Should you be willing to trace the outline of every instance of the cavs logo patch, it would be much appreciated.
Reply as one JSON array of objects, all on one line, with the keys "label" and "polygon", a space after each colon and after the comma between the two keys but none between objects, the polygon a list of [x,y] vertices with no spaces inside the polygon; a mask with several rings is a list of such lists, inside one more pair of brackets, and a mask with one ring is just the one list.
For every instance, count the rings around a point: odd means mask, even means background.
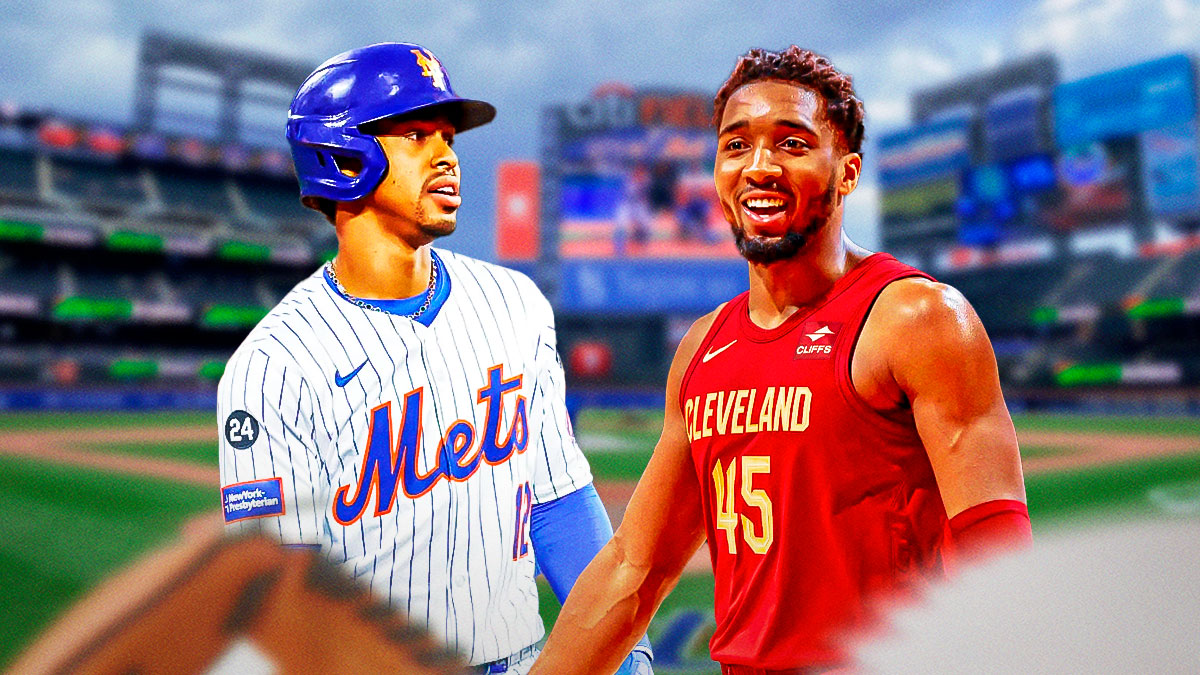
[{"label": "cavs logo patch", "polygon": [[433,86],[438,89],[445,91],[447,90],[444,71],[439,61],[429,52],[423,49],[414,49],[409,51],[415,55],[418,64],[422,69],[422,75],[431,79]]},{"label": "cavs logo patch", "polygon": [[841,323],[831,322],[809,321],[804,324],[803,331],[795,352],[794,359],[827,359],[832,355],[832,351],[835,340],[842,327]]}]

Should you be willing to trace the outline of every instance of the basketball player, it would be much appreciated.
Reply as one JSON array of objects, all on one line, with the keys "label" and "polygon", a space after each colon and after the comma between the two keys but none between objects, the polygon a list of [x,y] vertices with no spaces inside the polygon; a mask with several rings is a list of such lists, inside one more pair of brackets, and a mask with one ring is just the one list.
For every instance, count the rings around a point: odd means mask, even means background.
[{"label": "basketball player", "polygon": [[667,378],[665,429],[616,535],[581,576],[533,672],[547,674],[613,672],[705,537],[715,574],[716,627],[709,649],[726,674],[807,673],[846,662],[838,635],[869,623],[869,600],[909,592],[923,580],[944,575],[952,561],[1029,541],[1030,529],[1015,433],[1001,394],[994,355],[976,314],[959,293],[883,253],[869,253],[842,233],[843,202],[859,182],[864,110],[846,77],[824,58],[794,46],[781,53],[753,50],[743,57],[714,100],[718,147],[714,173],[719,199],[740,251],[749,263],[750,289],[698,320],[681,342]]},{"label": "basketball player", "polygon": [[[322,64],[301,86],[290,107],[287,132],[305,205],[323,212],[337,229],[338,255],[288,292],[232,356],[219,386],[222,498],[225,520],[234,531],[254,526],[286,544],[316,547],[396,609],[466,656],[482,672],[527,673],[545,629],[538,613],[535,558],[561,601],[579,573],[612,532],[568,422],[551,305],[526,276],[430,246],[437,238],[453,233],[461,199],[459,161],[451,146],[455,134],[489,122],[496,112],[490,104],[456,97],[441,63],[427,50],[414,44],[385,43],[346,52]],[[649,673],[650,648],[644,642],[625,661],[624,672]]]}]

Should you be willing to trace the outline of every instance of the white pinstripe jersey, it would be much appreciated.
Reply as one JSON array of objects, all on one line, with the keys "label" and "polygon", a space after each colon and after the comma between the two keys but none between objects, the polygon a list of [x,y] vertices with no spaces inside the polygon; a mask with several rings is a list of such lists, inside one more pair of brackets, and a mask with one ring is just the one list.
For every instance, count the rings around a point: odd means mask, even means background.
[{"label": "white pinstripe jersey", "polygon": [[223,507],[229,529],[258,528],[283,542],[315,545],[371,589],[477,663],[503,658],[543,637],[528,529],[530,505],[558,498],[590,483],[591,472],[573,437],[564,404],[563,370],[557,355],[552,309],[527,276],[439,249],[449,292],[429,327],[399,314],[359,307],[336,292],[320,269],[300,283],[255,327],[230,360],[219,385],[220,461]]}]

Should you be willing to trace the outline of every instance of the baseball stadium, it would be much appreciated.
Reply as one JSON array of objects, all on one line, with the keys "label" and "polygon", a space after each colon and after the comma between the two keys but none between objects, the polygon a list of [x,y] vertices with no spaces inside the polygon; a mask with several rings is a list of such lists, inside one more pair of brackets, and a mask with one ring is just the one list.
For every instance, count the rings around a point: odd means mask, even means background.
[{"label": "baseball stadium", "polygon": [[[286,292],[335,254],[337,239],[321,215],[303,207],[282,133],[247,134],[238,110],[250,104],[281,110],[318,60],[298,61],[185,35],[149,31],[140,38],[132,116],[120,123],[16,99],[0,106],[0,503],[7,504],[0,544],[0,667],[7,667],[67,612],[114,576],[176,543],[190,524],[209,521],[220,510],[216,387],[231,353]],[[909,93],[907,119],[887,130],[869,131],[878,187],[861,198],[878,202],[879,248],[959,289],[977,310],[992,342],[1019,442],[1035,541],[1128,522],[1193,521],[1200,516],[1200,124],[1196,50],[1171,53],[1078,77],[1065,77],[1054,52],[1034,53],[941,78]],[[574,430],[613,523],[617,525],[663,426],[663,386],[674,348],[695,319],[746,288],[746,266],[731,242],[713,187],[712,92],[659,83],[598,80],[579,99],[548,102],[538,112],[537,157],[507,157],[495,168],[492,261],[530,275],[553,304]],[[706,650],[713,625],[711,566],[703,546],[650,626],[655,673],[718,673]],[[171,90],[213,99],[212,133],[188,133],[190,122],[172,122]],[[548,628],[560,608],[544,582],[540,605]]]}]

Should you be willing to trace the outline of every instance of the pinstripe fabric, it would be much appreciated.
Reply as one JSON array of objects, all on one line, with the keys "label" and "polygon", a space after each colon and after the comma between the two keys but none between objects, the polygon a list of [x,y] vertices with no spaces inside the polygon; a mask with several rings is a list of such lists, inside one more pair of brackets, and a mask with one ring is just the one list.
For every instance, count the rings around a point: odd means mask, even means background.
[{"label": "pinstripe fabric", "polygon": [[[551,306],[528,278],[509,270],[445,251],[435,251],[452,283],[444,305],[428,327],[397,314],[358,307],[333,292],[319,270],[297,285],[255,328],[231,358],[219,385],[219,419],[223,426],[232,411],[245,410],[261,423],[261,432],[249,449],[232,448],[221,429],[220,471],[223,485],[281,477],[284,514],[230,522],[230,531],[257,530],[285,542],[318,545],[329,558],[477,664],[505,657],[542,638],[543,628],[538,614],[533,552],[521,556],[519,509],[528,510],[529,501],[520,495],[528,482],[533,503],[561,497],[591,482],[591,473],[573,438],[563,399],[563,371],[557,355]],[[411,499],[398,484],[393,502],[378,504],[381,491],[368,475],[363,489],[375,485],[359,518],[343,525],[335,516],[338,488],[347,487],[343,503],[356,494],[366,458],[373,410],[390,402],[389,447],[399,453],[406,395],[420,389],[420,426],[415,468],[419,477],[446,465],[438,453],[443,437],[459,419],[472,426],[475,440],[461,464],[473,457],[488,426],[487,405],[479,400],[494,366],[501,366],[504,381],[521,375],[521,385],[500,397],[499,438],[502,442],[516,422],[518,396],[527,404],[527,448],[497,463],[479,462],[477,470],[463,480],[438,479],[428,492]],[[362,364],[361,370],[338,387],[334,372],[344,378]]]}]

